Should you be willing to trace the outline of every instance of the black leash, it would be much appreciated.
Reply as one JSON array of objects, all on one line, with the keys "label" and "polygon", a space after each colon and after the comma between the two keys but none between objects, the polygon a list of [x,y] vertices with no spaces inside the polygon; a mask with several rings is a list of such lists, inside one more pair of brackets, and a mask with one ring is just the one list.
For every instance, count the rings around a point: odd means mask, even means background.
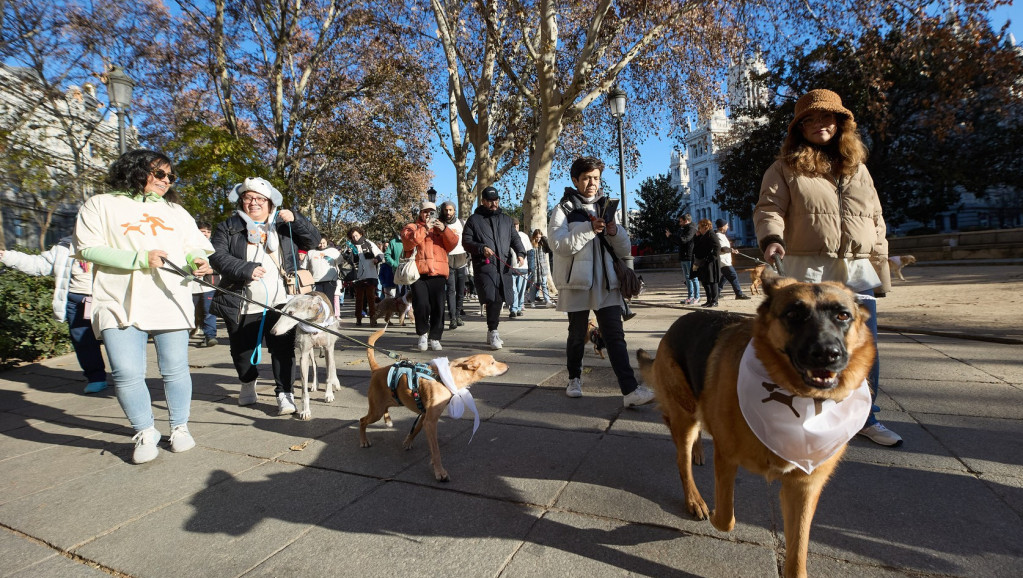
[{"label": "black leash", "polygon": [[[242,294],[217,286],[187,272],[164,257],[163,262],[165,266],[160,268],[179,275],[189,281],[193,281],[201,285],[242,300],[265,309],[269,309],[266,304],[247,297]],[[310,321],[290,314],[282,310],[274,309],[281,315],[295,320],[363,347],[376,350],[397,361],[410,361],[397,354],[385,349],[374,346]]]}]

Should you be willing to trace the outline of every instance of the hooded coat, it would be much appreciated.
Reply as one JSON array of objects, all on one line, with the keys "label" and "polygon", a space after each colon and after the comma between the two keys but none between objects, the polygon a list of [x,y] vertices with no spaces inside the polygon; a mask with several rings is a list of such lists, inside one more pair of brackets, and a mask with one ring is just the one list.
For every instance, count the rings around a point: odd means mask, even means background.
[{"label": "hooded coat", "polygon": [[[498,207],[494,212],[480,205],[474,212],[465,223],[462,234],[462,246],[471,257],[473,266],[473,281],[482,303],[505,302],[512,303],[512,263],[498,261],[498,256],[508,256],[512,250],[518,258],[525,258],[526,249],[514,227],[514,221]],[[483,247],[489,247],[495,254],[488,259],[483,256]]]}]

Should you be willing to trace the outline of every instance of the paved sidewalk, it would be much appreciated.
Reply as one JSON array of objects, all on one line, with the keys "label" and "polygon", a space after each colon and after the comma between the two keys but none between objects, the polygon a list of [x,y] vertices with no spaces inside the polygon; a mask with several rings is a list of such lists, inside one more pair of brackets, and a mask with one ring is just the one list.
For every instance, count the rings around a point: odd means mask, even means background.
[{"label": "paved sidewalk", "polygon": [[[736,489],[736,529],[728,535],[686,515],[672,444],[655,406],[624,410],[608,363],[587,352],[583,399],[569,399],[563,394],[565,318],[554,310],[526,309],[524,317],[500,323],[505,346],[496,356],[513,367],[509,374],[472,387],[483,421],[470,445],[471,415],[457,421],[444,417],[439,427],[444,461],[452,482],[434,482],[424,439],[408,452],[400,448],[414,415],[403,407],[392,410],[396,427],[370,426],[371,449],[359,448],[357,419],[366,413],[367,366],[364,349],[345,346],[336,352],[344,388],[332,405],[315,393],[311,422],[278,416],[270,387],[262,387],[257,406],[237,407],[238,387],[225,345],[191,351],[194,393],[190,426],[199,447],[180,455],[165,451],[149,465],[131,465],[130,429],[111,391],[86,396],[73,355],[0,372],[0,576],[411,576],[777,576],[784,549],[777,485],[740,471]],[[883,421],[906,439],[903,448],[886,449],[856,438],[823,494],[811,534],[809,569],[811,576],[1023,576],[1023,369],[1019,345],[888,331],[881,334]],[[635,307],[638,317],[626,324],[630,348],[654,350],[664,330],[683,312],[669,274],[650,274],[648,292]],[[473,302],[467,326],[445,333],[443,354],[454,357],[478,351],[487,331]],[[411,326],[392,328],[379,344],[423,361],[431,356],[409,351],[415,340]],[[166,437],[168,426],[153,350],[149,350],[150,384],[157,402],[157,424]],[[698,485],[709,503],[713,503],[711,464],[696,469]],[[751,313],[759,301],[734,302],[727,291],[723,307]],[[371,332],[346,321],[342,330],[363,339]]]}]

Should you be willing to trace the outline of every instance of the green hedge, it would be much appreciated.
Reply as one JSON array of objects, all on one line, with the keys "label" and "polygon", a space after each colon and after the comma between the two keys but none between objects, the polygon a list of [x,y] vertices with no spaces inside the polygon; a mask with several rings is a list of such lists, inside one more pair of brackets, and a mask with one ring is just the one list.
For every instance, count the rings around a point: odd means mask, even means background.
[{"label": "green hedge", "polygon": [[50,276],[32,277],[5,267],[0,270],[0,366],[9,366],[18,361],[32,361],[64,354],[71,350],[71,344],[66,324],[58,322],[53,318],[52,302],[54,287],[54,278]]}]

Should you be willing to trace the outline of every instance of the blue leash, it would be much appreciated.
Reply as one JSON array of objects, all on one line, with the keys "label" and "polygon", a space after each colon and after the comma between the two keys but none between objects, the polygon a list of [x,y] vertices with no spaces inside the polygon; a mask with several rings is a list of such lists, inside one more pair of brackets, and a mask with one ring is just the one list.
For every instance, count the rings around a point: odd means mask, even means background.
[{"label": "blue leash", "polygon": [[250,363],[255,366],[261,362],[262,352],[263,329],[264,329],[266,315],[268,307],[268,301],[269,295],[264,280],[260,277],[260,281],[264,288],[264,292],[267,294],[267,300],[264,304],[256,342],[253,354],[250,358]]}]

